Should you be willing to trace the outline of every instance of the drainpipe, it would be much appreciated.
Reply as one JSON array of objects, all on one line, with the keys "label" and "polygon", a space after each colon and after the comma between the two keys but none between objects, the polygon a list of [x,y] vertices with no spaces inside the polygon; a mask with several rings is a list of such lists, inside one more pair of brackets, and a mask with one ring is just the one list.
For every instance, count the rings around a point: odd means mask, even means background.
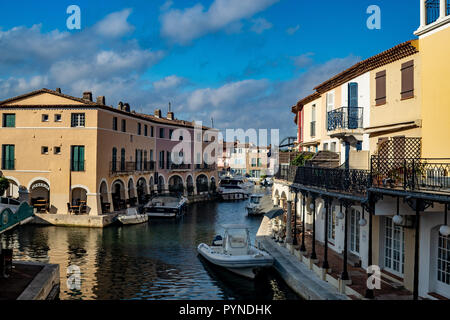
[{"label": "drainpipe", "polygon": [[350,205],[346,203],[345,206],[344,235],[344,249],[343,258],[344,256],[343,263],[343,271],[341,275],[341,279],[344,280],[349,280],[348,270],[347,266],[348,254],[348,221],[349,209]]},{"label": "drainpipe", "polygon": [[296,190],[295,194],[294,205],[294,228],[293,239],[293,243],[292,241],[293,246],[297,246],[298,245],[297,236],[297,209],[298,197],[298,193]]},{"label": "drainpipe", "polygon": [[419,243],[420,221],[420,208],[422,204],[422,200],[416,199],[416,212],[415,233],[415,244],[414,265],[414,273],[413,300],[417,301],[419,297]]},{"label": "drainpipe", "polygon": [[312,249],[311,258],[312,260],[316,260],[317,258],[315,244],[316,246],[316,199],[315,195],[312,196],[313,204],[313,214],[312,212],[313,220],[313,236]]},{"label": "drainpipe", "polygon": [[329,269],[328,256],[328,229],[329,207],[331,200],[331,199],[326,198],[324,199],[325,205],[325,221],[324,226],[325,224],[324,232],[325,236],[324,259],[322,266],[323,269],[327,270]]},{"label": "drainpipe", "polygon": [[306,208],[305,206],[306,198],[304,193],[302,193],[303,198],[302,203],[302,224],[302,242],[300,250],[302,252],[306,252],[305,239],[306,225],[305,218],[305,214]]},{"label": "drainpipe", "polygon": [[[373,215],[375,212],[375,201],[369,196],[369,208],[368,212],[369,218],[369,223],[368,227],[369,231],[368,240],[368,266],[370,267],[373,263],[372,259],[373,245],[373,236],[372,223]],[[366,288],[365,298],[370,299],[374,299],[374,293],[373,289]],[[368,279],[371,275],[368,273],[368,275],[367,273]]]}]

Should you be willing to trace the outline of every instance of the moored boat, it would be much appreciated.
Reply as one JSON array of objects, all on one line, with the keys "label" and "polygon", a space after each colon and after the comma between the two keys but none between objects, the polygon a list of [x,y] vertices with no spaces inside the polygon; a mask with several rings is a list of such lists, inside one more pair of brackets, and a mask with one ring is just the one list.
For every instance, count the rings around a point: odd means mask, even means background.
[{"label": "moored boat", "polygon": [[145,214],[139,214],[136,209],[137,208],[127,208],[127,213],[123,215],[119,215],[118,219],[121,223],[125,225],[138,224],[144,223],[148,221],[148,216]]},{"label": "moored boat", "polygon": [[185,214],[187,207],[187,200],[184,196],[170,195],[159,195],[152,198],[144,207],[145,213],[151,218],[172,218],[179,217]]},{"label": "moored boat", "polygon": [[267,253],[258,249],[250,244],[249,232],[247,226],[233,225],[226,225],[224,235],[222,241],[217,241],[220,237],[217,237],[211,246],[201,243],[197,249],[199,254],[211,263],[218,266],[225,268],[234,273],[248,278],[253,279],[264,269],[273,265],[273,258]]},{"label": "moored boat", "polygon": [[250,191],[254,184],[245,181],[241,178],[236,178],[228,177],[220,181],[218,193],[222,200],[244,200],[248,198]]},{"label": "moored boat", "polygon": [[263,194],[251,194],[246,205],[246,208],[248,216],[258,216],[263,214],[263,211],[262,200],[264,196]]}]

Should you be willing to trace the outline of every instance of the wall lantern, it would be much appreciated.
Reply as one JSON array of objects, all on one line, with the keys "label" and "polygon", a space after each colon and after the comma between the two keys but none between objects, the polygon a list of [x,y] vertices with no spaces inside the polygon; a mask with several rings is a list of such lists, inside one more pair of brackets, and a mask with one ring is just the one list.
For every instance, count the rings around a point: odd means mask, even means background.
[{"label": "wall lantern", "polygon": [[362,227],[365,227],[367,224],[367,220],[365,218],[365,210],[363,206],[362,213],[362,217],[359,221],[359,225]]},{"label": "wall lantern", "polygon": [[336,218],[340,220],[344,219],[345,216],[342,210],[342,203],[340,206],[340,210],[338,214],[337,213]]},{"label": "wall lantern", "polygon": [[442,236],[447,237],[450,235],[450,227],[448,224],[448,206],[449,205],[445,204],[445,210],[444,215],[445,213],[444,221],[444,225],[441,226],[439,231]]},{"label": "wall lantern", "polygon": [[392,220],[393,220],[394,224],[398,225],[402,225],[403,223],[403,217],[399,215],[395,215]]}]

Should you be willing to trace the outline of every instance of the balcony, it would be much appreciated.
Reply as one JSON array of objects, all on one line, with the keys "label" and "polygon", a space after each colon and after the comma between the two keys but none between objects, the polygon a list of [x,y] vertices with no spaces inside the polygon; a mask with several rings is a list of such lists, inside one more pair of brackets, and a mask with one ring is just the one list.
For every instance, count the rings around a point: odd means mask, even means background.
[{"label": "balcony", "polygon": [[131,161],[119,162],[121,161],[116,161],[114,162],[110,162],[110,173],[113,175],[125,175],[132,174],[136,172],[151,172],[155,171],[155,161],[147,161],[141,162]]},{"label": "balcony", "polygon": [[377,156],[372,156],[371,163],[371,171],[372,187],[379,188],[397,189],[407,191],[450,193],[450,159],[411,158],[384,158]]},{"label": "balcony", "polygon": [[327,127],[328,131],[341,131],[361,129],[363,128],[363,108],[353,108],[344,107],[328,112],[327,117]]},{"label": "balcony", "polygon": [[344,193],[348,193],[358,195],[365,195],[368,187],[369,187],[370,173],[368,170],[343,169],[336,169],[316,167],[311,167],[305,166],[301,167],[291,166],[281,166],[276,176],[277,179],[284,180],[293,183],[309,187]]},{"label": "balcony", "polygon": [[197,171],[212,171],[216,170],[216,165],[214,164],[207,164],[203,163],[205,164],[196,164],[196,167],[195,167]]},{"label": "balcony", "polygon": [[176,164],[172,163],[170,166],[170,169],[174,171],[180,171],[189,170],[191,169],[191,165],[189,164]]}]

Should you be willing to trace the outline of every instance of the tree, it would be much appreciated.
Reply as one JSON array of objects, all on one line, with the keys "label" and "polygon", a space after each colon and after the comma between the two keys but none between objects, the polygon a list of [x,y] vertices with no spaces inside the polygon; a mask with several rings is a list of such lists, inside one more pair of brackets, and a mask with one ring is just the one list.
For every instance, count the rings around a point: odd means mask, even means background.
[{"label": "tree", "polygon": [[0,195],[3,196],[3,195],[8,188],[9,188],[9,184],[10,184],[9,180],[4,177],[0,177]]}]

